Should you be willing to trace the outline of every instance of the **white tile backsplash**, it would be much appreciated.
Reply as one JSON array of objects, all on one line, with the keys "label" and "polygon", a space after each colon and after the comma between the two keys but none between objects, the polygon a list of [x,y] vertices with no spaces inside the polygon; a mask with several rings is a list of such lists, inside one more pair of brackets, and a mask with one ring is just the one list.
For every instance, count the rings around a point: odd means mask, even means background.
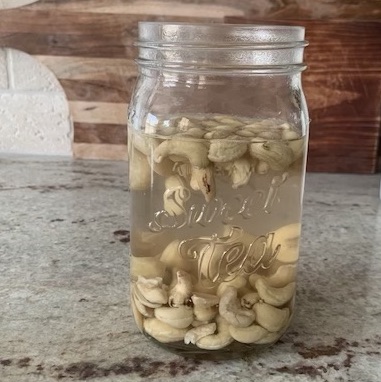
[{"label": "white tile backsplash", "polygon": [[35,59],[27,54],[22,52],[9,49],[0,49],[0,153],[13,153],[47,155],[72,155],[72,140],[73,132],[68,103],[64,91],[53,73]]}]

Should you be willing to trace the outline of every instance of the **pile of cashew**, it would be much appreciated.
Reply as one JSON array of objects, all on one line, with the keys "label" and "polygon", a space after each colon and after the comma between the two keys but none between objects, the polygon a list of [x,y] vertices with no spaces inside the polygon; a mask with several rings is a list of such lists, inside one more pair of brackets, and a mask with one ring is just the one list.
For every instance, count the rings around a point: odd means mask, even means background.
[{"label": "pile of cashew", "polygon": [[[215,115],[207,117],[202,116],[162,118],[158,120],[157,124],[147,123],[144,134],[134,133],[129,135],[133,143],[129,143],[130,159],[133,164],[130,168],[130,186],[132,190],[145,190],[151,186],[153,173],[166,177],[166,193],[163,197],[166,211],[170,214],[182,209],[190,193],[188,186],[195,191],[200,191],[207,202],[213,199],[216,193],[214,174],[218,173],[228,176],[234,189],[244,186],[249,182],[252,174],[265,175],[269,170],[278,171],[285,171],[298,159],[302,156],[305,142],[302,136],[290,124],[274,119],[259,120],[235,117],[226,115]],[[174,203],[178,206],[173,209]]]},{"label": "pile of cashew", "polygon": [[134,315],[140,330],[162,343],[183,342],[187,345],[207,350],[217,350],[228,346],[234,342],[246,344],[270,344],[276,341],[288,327],[292,312],[295,293],[296,263],[294,256],[287,256],[281,252],[291,253],[300,235],[300,224],[290,224],[275,231],[274,242],[276,246],[280,245],[279,258],[267,269],[263,269],[251,274],[240,273],[234,278],[219,282],[217,288],[200,290],[197,278],[197,271],[192,267],[191,262],[181,256],[179,250],[180,240],[170,242],[159,256],[149,258],[132,256],[131,267],[132,276],[131,301]]}]

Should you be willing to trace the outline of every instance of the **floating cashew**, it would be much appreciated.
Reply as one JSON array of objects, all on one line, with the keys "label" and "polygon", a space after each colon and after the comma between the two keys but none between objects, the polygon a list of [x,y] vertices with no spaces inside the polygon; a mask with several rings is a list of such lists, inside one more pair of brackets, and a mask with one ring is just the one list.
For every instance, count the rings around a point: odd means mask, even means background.
[{"label": "floating cashew", "polygon": [[176,272],[177,282],[174,287],[170,290],[169,297],[169,305],[172,307],[179,307],[188,303],[192,294],[192,284],[191,277],[186,271],[180,270]]},{"label": "floating cashew", "polygon": [[288,308],[279,309],[263,302],[259,302],[254,305],[253,309],[256,315],[256,320],[259,325],[266,329],[270,332],[275,332],[279,331],[286,326],[290,315],[290,312]]},{"label": "floating cashew", "polygon": [[211,324],[201,325],[199,326],[189,330],[185,335],[184,339],[184,343],[187,344],[196,344],[196,342],[202,338],[212,334],[216,331],[217,327],[216,323],[209,323]]},{"label": "floating cashew", "polygon": [[196,342],[196,346],[202,349],[209,350],[215,350],[223,348],[227,346],[233,342],[233,338],[229,332],[229,325],[226,320],[219,316],[218,315],[216,319],[217,325],[217,333],[206,336],[200,339]]},{"label": "floating cashew", "polygon": [[130,256],[130,273],[133,280],[137,279],[139,275],[148,278],[159,277],[163,278],[165,273],[165,268],[166,268],[165,264],[160,261],[157,257],[144,257]]},{"label": "floating cashew", "polygon": [[184,132],[190,131],[188,130],[196,126],[194,122],[189,119],[185,117],[182,117],[180,121],[178,122],[177,126],[179,131]]},{"label": "floating cashew", "polygon": [[205,134],[204,137],[206,139],[222,139],[226,138],[231,135],[231,132],[232,131],[219,129],[220,130],[213,130]]},{"label": "floating cashew", "polygon": [[207,167],[209,163],[208,156],[208,148],[202,143],[178,139],[173,138],[173,139],[162,142],[154,151],[153,157],[155,161],[159,163],[166,157],[170,155],[177,155],[183,158],[185,158],[191,163],[192,167],[196,167],[203,168]]},{"label": "floating cashew", "polygon": [[216,140],[212,140],[210,145],[208,157],[210,161],[217,162],[228,162],[233,161],[239,158],[244,155],[247,150],[247,144],[239,142],[232,141]]},{"label": "floating cashew", "polygon": [[258,293],[254,292],[252,292],[245,294],[241,299],[241,306],[242,306],[248,309],[251,309],[254,305],[256,303],[260,300],[260,297]]},{"label": "floating cashew", "polygon": [[229,332],[232,337],[237,341],[243,343],[249,344],[251,343],[255,343],[260,340],[268,334],[269,332],[265,329],[258,325],[254,324],[252,325],[244,328],[232,326],[233,325],[229,326]]},{"label": "floating cashew", "polygon": [[237,296],[237,289],[233,287],[228,287],[225,291],[221,297],[219,304],[219,313],[229,324],[240,327],[246,327],[252,324],[255,318],[255,313],[251,310],[243,309]]},{"label": "floating cashew", "polygon": [[301,223],[294,223],[282,227],[275,231],[274,239],[272,245],[274,250],[279,246],[281,247],[277,256],[277,260],[283,263],[292,263],[297,261],[299,252],[299,244],[301,229]]},{"label": "floating cashew", "polygon": [[167,303],[168,299],[167,292],[163,288],[162,282],[162,278],[158,277],[152,278],[146,278],[142,276],[138,276],[138,279],[135,284],[135,295],[143,305],[153,308],[156,308],[162,305]]},{"label": "floating cashew", "polygon": [[149,188],[151,184],[151,169],[146,159],[146,156],[137,150],[133,149],[130,157],[129,174],[129,185],[131,190],[145,190]]},{"label": "floating cashew", "polygon": [[228,125],[234,127],[242,126],[243,124],[242,122],[236,119],[229,116],[220,115],[222,116],[217,115],[215,117],[214,115],[214,120],[215,120],[223,124]]},{"label": "floating cashew", "polygon": [[247,282],[246,278],[245,278],[242,276],[238,276],[233,279],[234,280],[223,282],[218,286],[217,292],[217,296],[220,297],[221,297],[228,287],[233,287],[237,289],[238,290],[242,289],[246,286]]},{"label": "floating cashew", "polygon": [[160,307],[155,309],[154,313],[156,318],[174,328],[181,329],[188,328],[186,327],[190,326],[193,320],[193,312],[192,308],[184,306],[179,306],[178,308],[170,307]]},{"label": "floating cashew", "polygon": [[175,240],[168,244],[167,247],[163,251],[160,258],[160,261],[165,264],[168,268],[175,269],[175,268],[180,269],[187,271],[191,271],[191,266],[189,262],[180,254],[179,250],[180,240]]},{"label": "floating cashew", "polygon": [[178,329],[171,326],[161,321],[156,318],[148,318],[144,320],[144,328],[145,332],[154,338],[158,341],[162,343],[167,343],[179,341],[183,341],[185,335],[188,329]]},{"label": "floating cashew", "polygon": [[268,142],[260,143],[256,142],[249,145],[249,152],[253,157],[265,162],[275,171],[283,171],[289,167],[294,160],[293,151],[285,143],[277,141],[266,141]]},{"label": "floating cashew", "polygon": [[194,305],[194,315],[196,320],[202,322],[208,322],[216,316],[217,312],[217,307],[215,306],[219,303],[219,299],[217,296],[208,294],[200,293],[195,293],[191,298]]},{"label": "floating cashew", "polygon": [[299,158],[302,155],[304,147],[304,141],[302,137],[296,131],[290,130],[284,130],[282,134],[282,140],[283,138],[286,142],[287,140],[288,145],[291,149],[293,151],[295,160]]},{"label": "floating cashew", "polygon": [[189,189],[185,187],[185,184],[181,177],[177,175],[173,175],[165,180],[165,184],[166,190],[163,195],[164,207],[165,211],[171,216],[176,216],[184,214],[186,212],[184,206],[185,202],[190,199],[190,193]]},{"label": "floating cashew", "polygon": [[189,129],[183,133],[182,133],[178,135],[185,136],[186,136],[194,138],[201,138],[205,135],[206,131],[198,127],[194,127]]},{"label": "floating cashew", "polygon": [[245,185],[249,182],[251,174],[251,164],[249,160],[245,158],[240,158],[236,160],[233,163],[231,170],[231,177],[233,185],[232,186],[233,189],[237,189],[237,188]]},{"label": "floating cashew", "polygon": [[296,277],[296,265],[294,264],[286,264],[280,266],[275,273],[267,277],[266,280],[267,281],[269,285],[279,288],[279,287],[283,287],[292,282],[295,281]]},{"label": "floating cashew", "polygon": [[213,167],[209,166],[205,168],[200,168],[194,167],[192,170],[192,176],[190,181],[190,185],[192,189],[197,190],[201,190],[204,196],[206,201],[208,202],[214,198],[216,191],[215,182],[214,180]]},{"label": "floating cashew", "polygon": [[256,281],[255,286],[261,299],[267,303],[273,306],[279,307],[283,305],[288,302],[292,298],[295,293],[295,282],[292,282],[285,286],[280,288],[272,287],[262,278],[261,278]]}]

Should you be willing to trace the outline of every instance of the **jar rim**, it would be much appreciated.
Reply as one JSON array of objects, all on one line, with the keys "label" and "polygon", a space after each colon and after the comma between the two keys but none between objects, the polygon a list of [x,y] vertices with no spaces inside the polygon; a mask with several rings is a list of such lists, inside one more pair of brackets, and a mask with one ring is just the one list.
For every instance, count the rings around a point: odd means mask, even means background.
[{"label": "jar rim", "polygon": [[215,46],[230,46],[234,45],[238,46],[267,45],[275,44],[279,46],[283,44],[298,43],[298,45],[308,45],[304,40],[305,30],[303,26],[271,24],[236,24],[214,23],[163,22],[151,21],[138,22],[139,34],[139,40],[137,45],[163,45],[161,44],[182,45],[186,44],[196,46],[210,43]]}]

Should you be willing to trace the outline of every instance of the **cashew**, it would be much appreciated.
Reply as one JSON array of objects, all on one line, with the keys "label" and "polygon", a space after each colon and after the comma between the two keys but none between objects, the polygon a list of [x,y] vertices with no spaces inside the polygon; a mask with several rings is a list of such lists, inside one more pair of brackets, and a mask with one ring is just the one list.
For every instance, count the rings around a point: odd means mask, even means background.
[{"label": "cashew", "polygon": [[135,295],[139,300],[142,304],[152,308],[156,308],[162,305],[167,303],[168,298],[167,293],[163,288],[162,282],[162,278],[158,277],[152,278],[146,278],[142,276],[138,276],[138,279],[135,284]]},{"label": "cashew", "polygon": [[275,333],[268,332],[268,334],[263,337],[255,342],[257,344],[267,344],[274,343],[278,340],[281,335],[281,333],[279,332],[273,332]]},{"label": "cashew", "polygon": [[156,318],[148,318],[144,320],[144,329],[147,333],[158,341],[162,343],[167,343],[179,341],[183,341],[185,335],[188,329],[178,329],[171,326],[161,321]]},{"label": "cashew", "polygon": [[161,176],[166,177],[173,175],[173,171],[174,163],[168,158],[164,158],[162,162],[158,163],[155,162],[151,160],[151,157],[147,157],[147,159],[151,167],[154,171],[156,173]]},{"label": "cashew", "polygon": [[195,293],[191,298],[194,305],[194,315],[196,320],[203,322],[208,322],[214,318],[217,314],[217,310],[216,306],[219,302],[219,298],[213,295],[201,293]]},{"label": "cashew", "polygon": [[191,325],[193,318],[193,312],[192,308],[184,306],[179,306],[178,308],[170,307],[160,307],[155,309],[154,313],[156,318],[172,327],[179,329],[184,329]]},{"label": "cashew", "polygon": [[249,160],[245,158],[239,158],[233,162],[233,165],[231,171],[231,177],[233,185],[232,184],[233,189],[237,189],[238,187],[246,185],[249,182],[251,174],[251,164]]},{"label": "cashew", "polygon": [[165,264],[160,261],[157,257],[144,257],[130,256],[130,273],[133,280],[137,279],[139,275],[147,278],[159,277],[163,278],[165,273],[165,268],[166,268]]},{"label": "cashew", "polygon": [[268,334],[269,332],[265,329],[258,325],[254,324],[252,325],[244,328],[232,326],[231,324],[229,327],[229,332],[232,337],[237,341],[243,343],[249,344],[251,343],[255,343],[260,340]]},{"label": "cashew", "polygon": [[225,130],[214,130],[205,134],[204,137],[206,139],[222,139],[226,138],[231,135],[231,131]]},{"label": "cashew", "polygon": [[151,169],[145,155],[133,148],[132,153],[130,158],[129,173],[129,185],[131,190],[145,190],[149,188],[151,184]]},{"label": "cashew", "polygon": [[194,167],[192,170],[192,176],[190,181],[190,185],[192,189],[197,190],[201,190],[204,196],[206,201],[208,202],[214,198],[216,190],[213,171],[213,166],[209,166],[206,168],[200,168]]},{"label": "cashew", "polygon": [[184,206],[186,201],[188,201],[190,197],[190,193],[189,189],[185,187],[185,184],[181,177],[177,175],[173,175],[165,180],[165,184],[166,190],[163,195],[164,207],[165,211],[171,216],[176,216],[184,214],[186,212]]},{"label": "cashew", "polygon": [[256,303],[260,300],[260,297],[258,293],[254,292],[252,292],[245,294],[241,299],[241,306],[242,306],[248,309],[251,309],[254,305]]},{"label": "cashew", "polygon": [[282,132],[279,130],[272,129],[272,130],[263,131],[259,133],[257,139],[254,141],[259,141],[264,140],[262,141],[273,140],[278,140],[282,138]]},{"label": "cashew", "polygon": [[243,137],[252,138],[256,136],[256,133],[250,130],[246,130],[244,126],[241,130],[235,131],[235,134],[238,136]]},{"label": "cashew", "polygon": [[223,348],[227,346],[233,342],[233,338],[229,332],[229,325],[226,320],[219,316],[218,315],[216,319],[217,325],[217,333],[206,336],[200,339],[196,342],[196,346],[202,349],[209,350],[215,350]]},{"label": "cashew", "polygon": [[202,338],[212,334],[216,331],[217,327],[216,323],[209,323],[211,324],[202,325],[189,330],[185,335],[184,339],[184,343],[187,344],[196,344],[196,342]]},{"label": "cashew", "polygon": [[159,140],[148,136],[146,135],[134,134],[133,139],[133,146],[141,153],[150,158],[152,154],[156,148],[159,144]]},{"label": "cashew", "polygon": [[192,285],[191,276],[186,272],[182,270],[176,271],[177,282],[174,287],[170,290],[169,297],[169,305],[172,307],[179,307],[188,303],[192,294]]},{"label": "cashew", "polygon": [[180,121],[178,122],[177,126],[179,131],[184,132],[190,131],[188,130],[192,128],[193,128],[197,125],[194,122],[189,119],[185,117],[182,117]]},{"label": "cashew", "polygon": [[274,239],[272,245],[272,249],[275,250],[279,245],[279,252],[276,259],[283,263],[292,263],[297,261],[299,253],[299,245],[301,229],[301,223],[294,223],[282,227],[275,231]]},{"label": "cashew", "polygon": [[289,319],[290,313],[288,308],[279,309],[263,302],[259,302],[254,305],[253,309],[256,315],[256,319],[257,323],[270,332],[275,332],[279,331],[286,326]]},{"label": "cashew", "polygon": [[[266,282],[267,281],[269,285],[279,288],[279,287],[283,287],[292,282],[295,281],[296,277],[296,265],[294,264],[286,264],[280,266],[275,273],[267,277],[266,278]],[[250,277],[249,280],[250,282]]]},{"label": "cashew", "polygon": [[153,317],[154,315],[154,309],[152,308],[150,308],[141,303],[140,301],[136,296],[135,289],[136,291],[135,286],[132,291],[131,300],[135,305],[135,308],[145,317]]},{"label": "cashew", "polygon": [[273,306],[279,307],[283,305],[289,301],[293,296],[295,292],[295,282],[290,283],[284,287],[280,288],[271,287],[262,277],[256,281],[255,286],[261,299],[267,303]]},{"label": "cashew", "polygon": [[242,122],[232,117],[228,116],[220,115],[222,116],[217,115],[213,117],[214,119],[215,120],[223,124],[228,125],[234,127],[242,126],[243,124]]},{"label": "cashew", "polygon": [[185,132],[178,135],[181,136],[196,138],[201,138],[205,135],[206,131],[198,127],[194,127],[189,129]]},{"label": "cashew", "polygon": [[212,140],[210,145],[208,157],[210,161],[217,162],[229,162],[237,159],[244,155],[247,150],[247,144],[235,141]]},{"label": "cashew", "polygon": [[221,124],[220,123],[220,122],[213,120],[203,120],[205,121],[201,121],[201,125],[207,128],[213,128]]},{"label": "cashew", "polygon": [[245,287],[247,283],[247,279],[241,276],[238,276],[233,279],[233,280],[225,282],[222,282],[218,287],[217,292],[217,296],[219,297],[223,296],[222,295],[228,287],[233,287],[239,290]]},{"label": "cashew", "polygon": [[172,138],[171,140],[167,140],[161,143],[154,151],[153,157],[155,161],[159,163],[166,157],[170,155],[177,155],[188,160],[192,165],[192,167],[198,167],[203,168],[207,167],[209,163],[208,156],[208,148],[202,143]]},{"label": "cashew", "polygon": [[239,300],[237,296],[237,289],[233,287],[227,287],[225,291],[221,297],[219,304],[219,313],[229,324],[240,327],[246,327],[252,324],[255,318],[255,314],[252,310],[248,310],[241,307]]},{"label": "cashew", "polygon": [[291,149],[293,151],[295,160],[299,158],[302,155],[304,147],[304,141],[302,137],[296,131],[290,130],[284,130],[282,135],[282,139],[286,140],[288,144],[288,145]]},{"label": "cashew", "polygon": [[180,254],[179,250],[180,240],[175,240],[168,244],[168,245],[163,251],[159,260],[163,263],[169,268],[173,269],[176,268],[181,269],[187,271],[191,271],[191,266],[189,262]]},{"label": "cashew", "polygon": [[249,149],[250,153],[253,157],[265,162],[275,171],[283,171],[287,169],[291,164],[294,160],[293,152],[285,143],[278,141],[268,141],[263,143],[256,142],[249,145]]},{"label": "cashew", "polygon": [[260,160],[259,160],[255,166],[255,172],[260,175],[264,175],[268,173],[269,169],[269,166],[267,162]]}]

